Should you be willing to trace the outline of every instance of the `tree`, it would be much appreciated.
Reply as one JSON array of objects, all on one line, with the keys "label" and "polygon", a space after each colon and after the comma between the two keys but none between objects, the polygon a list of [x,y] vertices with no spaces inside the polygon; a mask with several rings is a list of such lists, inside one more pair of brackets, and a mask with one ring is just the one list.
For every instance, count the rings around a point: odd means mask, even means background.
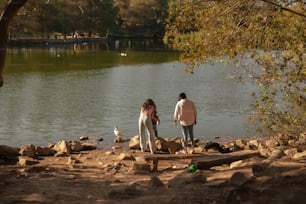
[{"label": "tree", "polygon": [[170,6],[167,31],[164,40],[182,52],[181,58],[186,64],[186,70],[192,73],[197,65],[204,63],[212,62],[218,58],[224,60],[225,56],[235,61],[239,69],[236,76],[240,79],[253,82],[260,87],[260,91],[252,94],[255,98],[251,105],[255,112],[251,115],[251,119],[261,132],[271,135],[279,134],[286,139],[299,139],[300,135],[305,134],[306,114],[306,97],[305,93],[306,63],[306,6],[303,0],[290,1],[256,0],[227,0],[215,1],[211,0],[201,1],[180,0]]},{"label": "tree", "polygon": [[13,18],[17,13],[20,8],[28,1],[26,0],[11,0],[9,1],[8,1],[7,5],[4,9],[4,10],[0,16],[0,88],[3,84],[3,79],[2,74],[4,66],[5,59],[7,46],[8,38],[8,31],[9,25]]}]

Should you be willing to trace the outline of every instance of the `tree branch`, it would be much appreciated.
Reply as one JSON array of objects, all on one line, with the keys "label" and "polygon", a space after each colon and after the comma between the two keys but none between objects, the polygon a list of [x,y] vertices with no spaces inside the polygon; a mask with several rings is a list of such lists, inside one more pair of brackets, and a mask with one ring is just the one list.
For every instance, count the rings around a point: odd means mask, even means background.
[{"label": "tree branch", "polygon": [[279,4],[276,3],[272,1],[266,0],[259,0],[270,4],[271,4],[283,10],[285,10],[296,15],[306,18],[306,15],[302,13],[300,13],[291,9],[284,7]]}]

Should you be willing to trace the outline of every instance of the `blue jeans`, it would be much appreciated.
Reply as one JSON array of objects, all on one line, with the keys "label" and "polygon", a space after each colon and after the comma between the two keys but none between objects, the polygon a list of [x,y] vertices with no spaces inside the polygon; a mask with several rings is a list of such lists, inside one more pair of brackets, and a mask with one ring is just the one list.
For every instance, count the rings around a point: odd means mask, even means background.
[{"label": "blue jeans", "polygon": [[194,145],[193,138],[194,137],[193,132],[193,125],[185,126],[182,125],[182,130],[183,140],[183,144],[184,148],[187,148],[188,142],[188,135],[189,135],[191,142],[192,145]]}]

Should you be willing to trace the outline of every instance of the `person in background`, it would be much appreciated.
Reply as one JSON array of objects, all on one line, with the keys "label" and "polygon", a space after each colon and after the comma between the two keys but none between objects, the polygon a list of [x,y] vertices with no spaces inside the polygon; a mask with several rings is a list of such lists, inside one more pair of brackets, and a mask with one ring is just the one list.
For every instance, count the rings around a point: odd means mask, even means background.
[{"label": "person in background", "polygon": [[152,125],[155,136],[156,138],[160,137],[158,136],[157,125],[161,124],[160,123],[160,120],[158,116],[157,115],[156,105],[155,104],[153,100],[151,99],[149,99],[150,101],[153,105],[155,110],[152,115],[151,120],[152,118]]},{"label": "person in background", "polygon": [[153,115],[156,110],[156,107],[154,101],[151,99],[147,99],[141,107],[140,111],[139,120],[139,131],[140,147],[142,152],[145,152],[146,148],[145,130],[147,131],[149,146],[151,154],[153,154],[156,152],[155,139],[154,132],[152,124],[152,117],[154,117]]},{"label": "person in background", "polygon": [[189,136],[191,141],[191,145],[194,146],[194,142],[193,127],[197,122],[197,115],[196,108],[194,102],[188,99],[185,93],[180,93],[178,101],[176,104],[174,114],[174,118],[173,122],[176,127],[178,119],[180,123],[182,128],[183,142],[183,152],[186,153],[188,144],[188,134]]}]

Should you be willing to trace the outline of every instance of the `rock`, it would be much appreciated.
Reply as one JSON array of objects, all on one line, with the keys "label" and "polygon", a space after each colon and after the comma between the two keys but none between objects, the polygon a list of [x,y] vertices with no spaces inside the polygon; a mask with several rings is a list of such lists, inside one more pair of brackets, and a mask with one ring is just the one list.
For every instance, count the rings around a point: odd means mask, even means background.
[{"label": "rock", "polygon": [[84,147],[81,142],[76,141],[72,141],[70,144],[70,145],[72,152],[79,152],[84,150]]},{"label": "rock", "polygon": [[129,148],[132,149],[138,149],[139,151],[140,147],[140,144],[139,137],[140,136],[136,135],[130,139],[129,144]]},{"label": "rock", "polygon": [[160,137],[158,137],[156,141],[155,142],[155,143],[157,150],[165,152],[168,152],[168,147],[167,143],[168,143],[164,138]]},{"label": "rock", "polygon": [[151,165],[149,163],[139,162],[133,162],[132,170],[137,171],[151,171]]},{"label": "rock", "polygon": [[127,141],[123,136],[119,135],[115,137],[114,142],[117,143],[122,143],[126,141]]},{"label": "rock", "polygon": [[200,171],[194,172],[196,173],[191,173],[187,171],[185,171],[180,174],[169,180],[168,185],[169,188],[173,187],[178,188],[182,187],[183,185],[195,183],[204,183],[208,180],[207,179]]},{"label": "rock", "polygon": [[73,156],[69,156],[68,159],[67,164],[69,165],[73,165],[77,163],[80,163],[80,161],[74,157]]},{"label": "rock", "polygon": [[248,176],[246,173],[240,172],[235,172],[230,179],[230,184],[234,186],[241,186],[247,182],[251,177],[252,176]]},{"label": "rock", "polygon": [[25,156],[33,158],[36,156],[35,150],[35,146],[32,144],[24,144],[26,145],[22,145],[19,152],[21,156]]},{"label": "rock", "polygon": [[293,155],[293,159],[297,159],[306,158],[306,149],[305,151],[297,153]]},{"label": "rock", "polygon": [[151,177],[151,178],[148,184],[149,189],[150,188],[154,188],[159,187],[165,188],[165,186],[161,180],[156,176],[155,176]]},{"label": "rock", "polygon": [[272,138],[268,140],[265,141],[267,142],[265,142],[267,147],[271,149],[272,149],[280,145],[279,141],[275,140],[277,139]]},{"label": "rock", "polygon": [[168,151],[170,154],[174,154],[179,151],[183,148],[181,143],[177,143],[176,141],[170,141],[167,143]]},{"label": "rock", "polygon": [[112,151],[107,151],[106,150],[105,155],[113,155],[116,154]]},{"label": "rock", "polygon": [[55,144],[53,148],[56,152],[56,155],[54,156],[60,156],[69,155],[72,151],[70,146],[65,140],[61,140],[63,141],[60,141],[56,144]]},{"label": "rock", "polygon": [[271,153],[271,152],[265,145],[261,144],[259,144],[258,150],[261,156],[266,157],[268,157]]},{"label": "rock", "polygon": [[128,153],[122,153],[119,155],[119,159],[122,160],[135,160],[134,156],[132,154]]},{"label": "rock", "polygon": [[292,148],[284,150],[285,155],[286,155],[292,158],[294,155],[298,153],[298,149],[296,148]]},{"label": "rock", "polygon": [[193,148],[193,149],[195,153],[200,153],[204,152],[204,147],[200,146],[196,147]]},{"label": "rock", "polygon": [[93,150],[97,149],[97,146],[95,144],[89,143],[82,143],[83,149],[84,150]]},{"label": "rock", "polygon": [[90,138],[87,136],[80,136],[80,140],[88,140]]},{"label": "rock", "polygon": [[194,173],[190,175],[190,176],[187,180],[187,182],[188,184],[193,183],[201,183],[201,184],[206,182],[207,180],[207,178],[199,171],[198,171]]},{"label": "rock", "polygon": [[261,144],[261,140],[259,139],[253,139],[255,140],[250,140],[249,142],[250,146],[254,147],[252,148],[257,148],[257,150],[260,144]]},{"label": "rock", "polygon": [[19,152],[20,150],[19,148],[11,147],[4,145],[0,145],[0,156],[9,157],[15,156],[19,156]]},{"label": "rock", "polygon": [[247,141],[242,139],[237,139],[235,142],[236,145],[240,148],[245,150],[250,149],[250,147]]},{"label": "rock", "polygon": [[123,148],[119,145],[116,145],[111,148],[113,149],[119,149]]},{"label": "rock", "polygon": [[23,166],[28,165],[32,165],[40,163],[37,161],[37,160],[27,156],[21,156],[20,155],[18,164]]},{"label": "rock", "polygon": [[35,146],[35,149],[36,155],[41,156],[51,156],[55,154],[55,153],[54,149],[47,147],[39,146]]}]

